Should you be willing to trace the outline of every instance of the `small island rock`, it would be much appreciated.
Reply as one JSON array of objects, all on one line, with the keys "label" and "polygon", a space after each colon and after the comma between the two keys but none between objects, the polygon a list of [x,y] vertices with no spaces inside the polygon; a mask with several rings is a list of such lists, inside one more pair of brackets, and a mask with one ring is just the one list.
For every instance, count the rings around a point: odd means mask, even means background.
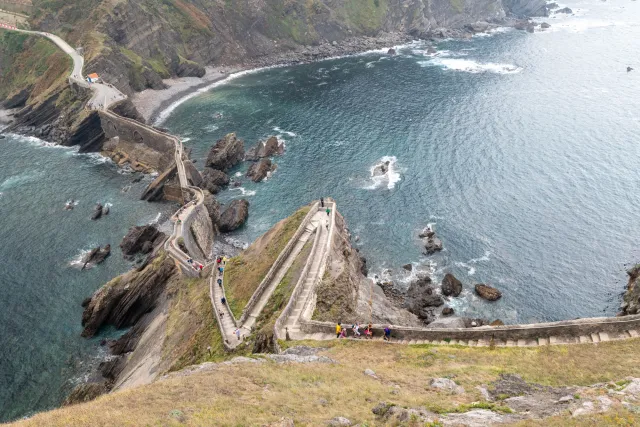
[{"label": "small island rock", "polygon": [[441,286],[442,294],[446,296],[451,296],[458,297],[462,291],[462,283],[450,273],[447,273],[443,279]]},{"label": "small island rock", "polygon": [[244,151],[244,142],[240,139],[238,139],[235,133],[230,133],[223,138],[217,141],[215,145],[211,149],[206,159],[205,166],[225,172],[243,160],[245,152]]},{"label": "small island rock", "polygon": [[475,292],[482,298],[489,301],[496,301],[502,297],[502,293],[498,290],[492,287],[485,284],[475,284]]},{"label": "small island rock", "polygon": [[233,200],[227,208],[223,212],[220,218],[219,228],[221,232],[229,232],[237,229],[244,224],[248,216],[249,202],[245,199],[241,199],[239,200]]}]

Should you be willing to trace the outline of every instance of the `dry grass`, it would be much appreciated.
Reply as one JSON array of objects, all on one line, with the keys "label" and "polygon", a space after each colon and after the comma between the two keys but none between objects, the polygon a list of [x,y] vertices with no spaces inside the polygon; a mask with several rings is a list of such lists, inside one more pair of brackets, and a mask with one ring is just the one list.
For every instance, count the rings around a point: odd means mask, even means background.
[{"label": "dry grass", "polygon": [[[434,410],[454,410],[456,406],[480,400],[480,396],[473,386],[495,380],[500,373],[518,373],[527,380],[552,385],[582,385],[640,375],[638,340],[596,344],[539,348],[470,348],[438,346],[401,346],[378,342],[334,341],[311,344],[330,347],[322,353],[339,361],[336,365],[314,364],[277,365],[273,363],[224,366],[212,371],[157,382],[148,386],[104,396],[92,402],[41,414],[19,424],[31,426],[184,425],[204,426],[212,425],[229,426],[262,425],[285,417],[293,419],[297,425],[322,425],[334,416],[345,416],[355,423],[379,425],[371,410],[380,400],[408,407],[424,407]],[[519,425],[638,425],[640,416],[616,407],[611,413],[579,419],[580,423],[561,417]],[[431,390],[427,386],[430,378],[455,375],[455,380],[467,390],[465,394],[453,396]],[[365,368],[373,369],[380,379],[375,379],[362,374]]]},{"label": "dry grass", "polygon": [[311,207],[305,206],[297,211],[292,215],[279,222],[266,233],[259,238],[248,248],[239,255],[228,261],[225,270],[225,290],[229,305],[235,317],[239,319],[245,306],[267,273],[278,256],[292,237]]}]

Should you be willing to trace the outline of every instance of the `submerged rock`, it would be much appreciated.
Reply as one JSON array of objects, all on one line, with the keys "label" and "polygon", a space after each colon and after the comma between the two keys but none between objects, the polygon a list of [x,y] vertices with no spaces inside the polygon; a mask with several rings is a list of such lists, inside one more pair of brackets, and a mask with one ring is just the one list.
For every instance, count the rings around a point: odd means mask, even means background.
[{"label": "submerged rock", "polygon": [[269,174],[275,170],[277,166],[269,159],[262,159],[257,162],[252,164],[248,171],[246,175],[249,178],[254,182],[259,182],[265,179]]},{"label": "submerged rock", "polygon": [[451,296],[458,297],[462,291],[462,283],[450,273],[447,273],[443,279],[441,286],[442,294],[446,296]]},{"label": "submerged rock", "polygon": [[573,12],[573,10],[572,9],[568,7],[564,7],[564,8],[559,9],[554,12],[557,14],[561,13],[568,14],[572,14]]},{"label": "submerged rock", "polygon": [[500,291],[492,287],[485,284],[475,284],[475,292],[482,298],[489,301],[495,301],[503,297]]},{"label": "submerged rock", "polygon": [[217,141],[215,145],[211,149],[206,159],[205,166],[225,172],[243,160],[245,152],[244,151],[244,142],[240,139],[238,139],[235,133],[230,133],[223,138]]},{"label": "submerged rock", "polygon": [[390,161],[386,161],[384,162],[379,164],[374,167],[372,175],[375,177],[376,176],[382,176],[386,174],[389,171]]},{"label": "submerged rock", "polygon": [[220,217],[219,228],[221,232],[229,232],[237,229],[244,224],[248,216],[249,202],[245,199],[241,199],[239,200],[233,200],[230,204],[224,211]]},{"label": "submerged rock", "polygon": [[425,247],[425,251],[426,255],[431,255],[435,253],[436,252],[442,251],[443,247],[443,245],[442,241],[438,238],[434,236],[433,237],[425,239],[424,241]]},{"label": "submerged rock", "polygon": [[545,22],[544,22],[540,24],[540,26],[542,29],[546,29],[550,28],[551,25]]},{"label": "submerged rock", "polygon": [[396,55],[396,50],[394,48],[390,48],[387,52],[388,55]]}]

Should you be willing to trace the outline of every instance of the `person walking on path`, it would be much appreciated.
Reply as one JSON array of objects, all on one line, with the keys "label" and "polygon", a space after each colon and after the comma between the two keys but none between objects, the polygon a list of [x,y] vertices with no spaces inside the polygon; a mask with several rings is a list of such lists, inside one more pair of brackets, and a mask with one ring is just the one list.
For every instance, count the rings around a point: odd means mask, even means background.
[{"label": "person walking on path", "polygon": [[234,333],[235,333],[235,336],[236,334],[238,340],[242,339],[241,338],[241,332],[240,328],[237,328]]},{"label": "person walking on path", "polygon": [[384,338],[382,338],[386,341],[390,341],[390,337],[391,331],[390,326],[388,326],[384,328]]},{"label": "person walking on path", "polygon": [[222,297],[221,300],[222,305],[224,306],[226,303],[226,298],[224,297]]},{"label": "person walking on path", "polygon": [[222,287],[222,279],[217,279],[217,284],[220,286],[218,287]]},{"label": "person walking on path", "polygon": [[339,321],[336,325],[336,338],[340,338],[341,333],[342,329],[341,324]]},{"label": "person walking on path", "polygon": [[331,211],[328,207],[326,210],[327,216],[329,216]]},{"label": "person walking on path", "polygon": [[359,331],[359,325],[357,321],[353,326],[354,337],[357,338],[361,336],[360,332]]},{"label": "person walking on path", "polygon": [[347,328],[343,328],[341,329],[340,338],[345,338],[346,340],[347,336]]},{"label": "person walking on path", "polygon": [[365,336],[367,339],[371,339],[373,338],[373,334],[372,325],[373,324],[369,323],[365,331]]},{"label": "person walking on path", "polygon": [[324,207],[325,206],[324,201],[324,199],[322,198],[320,199],[321,205],[321,207]]}]

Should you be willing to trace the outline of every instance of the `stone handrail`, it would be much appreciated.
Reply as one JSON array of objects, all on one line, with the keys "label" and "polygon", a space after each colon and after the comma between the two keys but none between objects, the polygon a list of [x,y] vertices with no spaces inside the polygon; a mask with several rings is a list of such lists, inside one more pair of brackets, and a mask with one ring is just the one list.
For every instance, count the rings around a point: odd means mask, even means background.
[{"label": "stone handrail", "polygon": [[319,202],[315,202],[312,206],[296,231],[285,247],[281,252],[255,291],[246,305],[238,323],[243,324],[259,300],[263,293],[270,283],[276,273],[280,268],[291,252],[296,243],[303,233],[307,225],[310,223],[311,219],[316,213]]},{"label": "stone handrail", "polygon": [[277,340],[287,338],[280,333],[285,327],[287,319],[290,317],[301,294],[304,289],[304,283],[314,260],[314,256],[320,244],[320,233],[316,230],[312,248],[297,282],[286,306],[274,324],[274,335]]},{"label": "stone handrail", "polygon": [[[576,337],[607,333],[621,333],[640,328],[640,314],[631,316],[619,317],[590,318],[553,322],[517,325],[487,326],[472,328],[425,328],[389,325],[394,337],[405,340],[418,340],[443,341],[458,340],[462,341],[473,340],[495,340],[505,342],[510,341],[527,340],[536,341],[542,339],[547,340],[552,337]],[[311,320],[300,320],[302,330],[307,333],[334,333],[335,324],[331,322],[323,322]],[[373,324],[374,335],[381,336],[386,325]]]}]

